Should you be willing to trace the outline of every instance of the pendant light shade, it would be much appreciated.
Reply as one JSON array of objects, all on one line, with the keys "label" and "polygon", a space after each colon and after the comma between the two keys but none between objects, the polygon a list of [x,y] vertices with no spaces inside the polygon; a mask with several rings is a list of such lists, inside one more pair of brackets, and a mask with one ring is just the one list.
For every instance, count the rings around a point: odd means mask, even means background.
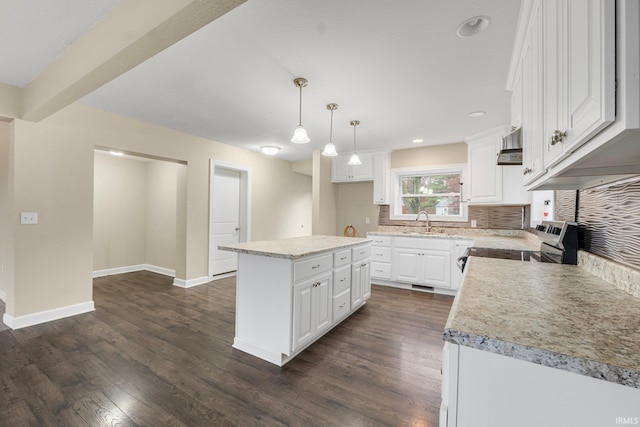
[{"label": "pendant light shade", "polygon": [[300,92],[299,97],[299,123],[297,127],[294,131],[293,137],[291,138],[291,142],[299,144],[302,144],[310,142],[309,138],[306,131],[302,125],[301,121],[302,111],[302,88],[307,86],[308,82],[305,78],[300,77],[293,80],[296,87],[298,87]]},{"label": "pendant light shade", "polygon": [[326,144],[322,153],[323,156],[333,157],[338,155],[336,148],[332,140],[332,133],[333,113],[338,107],[338,105],[334,103],[327,104],[327,109],[331,111],[330,132],[329,142]]},{"label": "pendant light shade", "polygon": [[356,126],[360,124],[360,121],[356,120],[351,120],[350,124],[354,129],[354,138],[353,153],[350,157],[348,164],[353,166],[356,165],[361,165],[362,163],[356,151]]}]

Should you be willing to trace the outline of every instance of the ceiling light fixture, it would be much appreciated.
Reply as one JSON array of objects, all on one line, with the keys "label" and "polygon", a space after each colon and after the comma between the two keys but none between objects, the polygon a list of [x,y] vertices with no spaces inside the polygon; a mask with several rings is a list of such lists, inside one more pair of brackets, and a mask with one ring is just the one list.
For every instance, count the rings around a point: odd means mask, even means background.
[{"label": "ceiling light fixture", "polygon": [[334,103],[329,103],[331,104],[327,104],[326,108],[331,111],[330,129],[330,133],[329,142],[326,144],[322,153],[323,156],[333,157],[338,155],[336,148],[332,140],[332,131],[333,117],[333,113],[338,107],[338,105]]},{"label": "ceiling light fixture", "polygon": [[488,16],[476,16],[466,20],[457,27],[456,33],[459,37],[464,38],[474,36],[481,32],[485,30],[490,26],[491,20]]},{"label": "ceiling light fixture", "polygon": [[274,146],[266,145],[260,147],[262,152],[266,155],[273,156],[277,154],[280,150],[281,148],[277,146]]},{"label": "ceiling light fixture", "polygon": [[475,111],[470,113],[466,116],[469,118],[478,118],[483,116],[487,113],[483,111]]},{"label": "ceiling light fixture", "polygon": [[356,151],[356,126],[360,125],[360,120],[351,120],[350,125],[354,127],[354,144],[353,153],[350,157],[349,162],[348,160],[348,165],[361,165],[362,163]]},{"label": "ceiling light fixture", "polygon": [[414,139],[413,138],[412,143],[420,143],[424,142],[424,140],[420,138],[418,139]]},{"label": "ceiling light fixture", "polygon": [[299,97],[299,123],[297,127],[294,132],[291,142],[299,144],[302,144],[310,142],[309,138],[306,131],[302,125],[301,121],[302,111],[302,88],[307,86],[308,82],[305,78],[300,77],[293,80],[294,84],[298,87],[300,92]]}]

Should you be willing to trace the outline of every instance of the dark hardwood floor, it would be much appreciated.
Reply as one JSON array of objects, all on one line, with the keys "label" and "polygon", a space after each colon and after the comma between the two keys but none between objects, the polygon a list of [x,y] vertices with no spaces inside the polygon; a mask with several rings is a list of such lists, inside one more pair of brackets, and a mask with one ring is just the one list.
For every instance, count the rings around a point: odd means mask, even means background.
[{"label": "dark hardwood floor", "polygon": [[373,286],[372,297],[366,305],[282,368],[232,348],[235,316],[235,278],[224,279],[186,290],[171,285],[172,279],[149,272],[139,272],[94,279],[95,312],[18,330],[0,331],[0,426],[19,426],[141,425],[150,426],[383,426],[437,426],[440,397],[442,332],[452,301],[450,297],[377,286]]}]

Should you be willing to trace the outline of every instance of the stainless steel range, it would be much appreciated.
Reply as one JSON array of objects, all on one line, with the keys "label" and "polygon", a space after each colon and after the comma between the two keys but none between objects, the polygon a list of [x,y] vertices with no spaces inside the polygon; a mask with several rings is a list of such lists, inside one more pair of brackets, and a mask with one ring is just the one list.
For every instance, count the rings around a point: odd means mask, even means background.
[{"label": "stainless steel range", "polygon": [[502,249],[475,247],[468,248],[464,255],[458,258],[458,265],[463,272],[468,256],[473,256],[515,260],[545,262],[567,264],[577,264],[578,237],[577,228],[577,223],[564,221],[543,221],[542,224],[537,226],[535,231],[541,243],[539,251],[532,251],[509,249]]}]

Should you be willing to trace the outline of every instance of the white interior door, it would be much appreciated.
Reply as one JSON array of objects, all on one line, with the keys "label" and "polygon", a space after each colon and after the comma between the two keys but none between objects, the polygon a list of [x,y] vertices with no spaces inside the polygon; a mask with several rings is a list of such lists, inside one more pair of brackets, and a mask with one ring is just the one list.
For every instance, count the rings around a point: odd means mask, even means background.
[{"label": "white interior door", "polygon": [[237,267],[237,254],[232,252],[218,250],[217,246],[238,243],[240,239],[241,219],[240,213],[241,189],[241,175],[240,171],[215,167],[214,172],[211,199],[211,214],[212,218],[211,229],[212,248],[211,257],[211,275],[215,275],[235,271]]}]

